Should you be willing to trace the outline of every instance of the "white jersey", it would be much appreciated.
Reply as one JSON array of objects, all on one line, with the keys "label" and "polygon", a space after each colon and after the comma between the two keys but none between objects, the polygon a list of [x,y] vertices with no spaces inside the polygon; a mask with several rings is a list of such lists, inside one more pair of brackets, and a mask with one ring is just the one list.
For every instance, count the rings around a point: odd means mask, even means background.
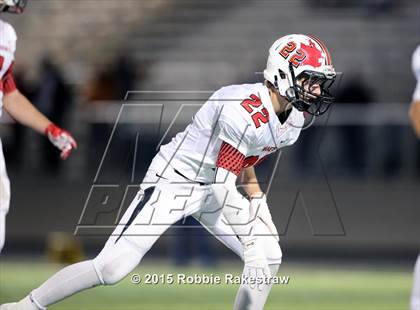
[{"label": "white jersey", "polygon": [[7,92],[7,87],[5,79],[7,74],[9,73],[14,62],[15,57],[14,56],[16,48],[16,42],[17,38],[16,33],[14,29],[10,24],[5,22],[0,19],[0,117],[2,113],[3,99],[4,93]]},{"label": "white jersey", "polygon": [[222,142],[228,143],[245,156],[244,167],[253,166],[266,156],[286,146],[292,145],[298,138],[304,123],[303,113],[293,108],[284,125],[280,122],[273,108],[267,87],[263,83],[253,84],[236,85],[224,87],[214,93],[195,115],[192,122],[184,131],[177,134],[171,142],[161,147],[150,168],[158,173],[162,173],[167,169],[175,169],[191,180],[208,184],[214,180],[216,163]]},{"label": "white jersey", "polygon": [[412,69],[415,76],[417,80],[417,84],[415,90],[413,94],[413,101],[420,101],[420,46],[419,44],[413,54],[412,59]]}]

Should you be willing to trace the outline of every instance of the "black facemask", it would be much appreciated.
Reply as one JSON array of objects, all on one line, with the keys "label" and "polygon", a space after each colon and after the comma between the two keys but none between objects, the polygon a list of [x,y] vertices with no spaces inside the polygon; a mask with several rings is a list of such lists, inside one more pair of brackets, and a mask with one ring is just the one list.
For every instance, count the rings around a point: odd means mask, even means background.
[{"label": "black facemask", "polygon": [[[286,97],[296,109],[302,112],[306,112],[312,115],[317,116],[324,114],[329,108],[334,101],[334,97],[330,94],[330,89],[335,80],[335,75],[331,77],[326,77],[326,75],[319,72],[306,70],[297,77],[295,77],[293,66],[290,62],[289,68],[292,78],[292,86],[286,92]],[[320,87],[320,94],[311,93],[311,89]],[[296,84],[299,80],[300,85]]]},{"label": "black facemask", "polygon": [[15,6],[9,6],[5,5],[2,10],[2,12],[6,12],[16,14],[22,14],[27,4],[28,0],[15,0]]}]

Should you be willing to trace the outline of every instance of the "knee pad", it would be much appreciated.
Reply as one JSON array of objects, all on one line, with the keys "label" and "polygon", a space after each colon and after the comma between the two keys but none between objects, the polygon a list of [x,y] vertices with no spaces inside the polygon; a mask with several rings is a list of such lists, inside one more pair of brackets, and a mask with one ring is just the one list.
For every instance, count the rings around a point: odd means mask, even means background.
[{"label": "knee pad", "polygon": [[117,283],[127,276],[140,262],[145,253],[139,249],[136,248],[124,238],[121,238],[115,245],[104,249],[93,261],[94,267],[102,284],[105,285],[113,285]]}]

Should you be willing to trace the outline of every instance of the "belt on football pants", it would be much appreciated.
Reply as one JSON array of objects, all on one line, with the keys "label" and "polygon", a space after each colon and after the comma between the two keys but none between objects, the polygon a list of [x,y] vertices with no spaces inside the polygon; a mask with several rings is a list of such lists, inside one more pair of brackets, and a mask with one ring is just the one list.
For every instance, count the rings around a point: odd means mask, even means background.
[{"label": "belt on football pants", "polygon": [[[196,181],[194,181],[188,178],[180,172],[178,170],[174,169],[174,172],[182,177],[186,180],[191,183],[199,184],[201,186],[209,185],[209,183],[205,183]],[[168,178],[163,177],[156,173],[156,176],[160,178],[166,179]]]}]

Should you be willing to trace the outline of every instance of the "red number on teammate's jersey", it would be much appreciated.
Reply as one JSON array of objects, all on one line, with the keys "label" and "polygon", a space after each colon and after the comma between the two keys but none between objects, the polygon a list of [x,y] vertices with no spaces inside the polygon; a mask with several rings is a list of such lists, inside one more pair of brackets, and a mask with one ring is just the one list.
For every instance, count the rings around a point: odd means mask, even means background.
[{"label": "red number on teammate's jersey", "polygon": [[0,70],[1,72],[4,62],[4,57],[2,56],[0,56]]},{"label": "red number on teammate's jersey", "polygon": [[[252,99],[247,99],[242,102],[241,105],[250,114],[254,112],[254,109],[259,107],[263,104],[262,103],[259,97],[253,94],[249,97]],[[269,114],[267,109],[265,108],[264,108],[260,111],[262,112],[258,111],[251,115],[253,121],[257,129],[261,126],[261,123],[268,123],[269,119]]]}]

